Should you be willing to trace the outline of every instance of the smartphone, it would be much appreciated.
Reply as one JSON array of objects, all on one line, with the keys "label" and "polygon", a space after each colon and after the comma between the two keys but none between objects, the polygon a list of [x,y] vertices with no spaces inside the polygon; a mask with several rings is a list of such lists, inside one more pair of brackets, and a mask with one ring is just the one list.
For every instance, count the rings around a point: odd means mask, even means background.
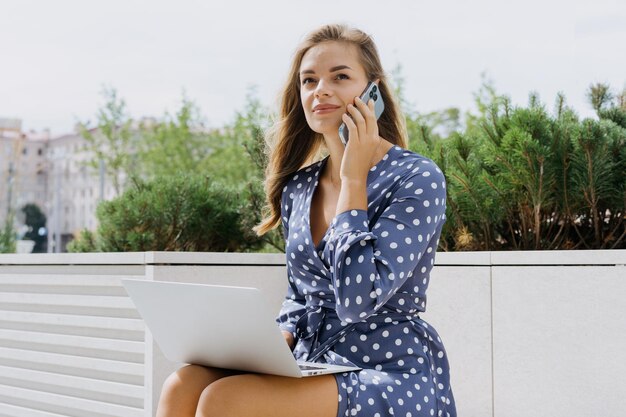
[{"label": "smartphone", "polygon": [[[379,89],[377,85],[370,81],[363,92],[360,97],[362,101],[366,104],[368,104],[369,100],[374,100],[374,109],[376,120],[378,120],[384,109],[384,103]],[[348,145],[347,144],[349,137],[349,132],[347,127],[343,121],[339,128],[339,136],[344,145]]]}]

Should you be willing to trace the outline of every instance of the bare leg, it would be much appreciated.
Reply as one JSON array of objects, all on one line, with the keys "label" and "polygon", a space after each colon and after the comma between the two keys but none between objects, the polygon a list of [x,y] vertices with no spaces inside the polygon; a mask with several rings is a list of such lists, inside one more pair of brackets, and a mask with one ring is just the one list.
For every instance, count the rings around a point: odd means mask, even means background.
[{"label": "bare leg", "polygon": [[196,365],[190,365],[180,368],[169,376],[164,383],[161,393],[157,410],[156,417],[194,417],[195,415],[199,399],[204,389],[210,384],[218,379],[237,374],[239,372],[216,368],[212,368]]},{"label": "bare leg", "polygon": [[338,408],[338,391],[335,376],[328,375],[304,378],[293,378],[277,376],[256,374],[242,374],[226,377],[212,383],[203,390],[198,405],[196,417],[294,417],[336,417]]}]

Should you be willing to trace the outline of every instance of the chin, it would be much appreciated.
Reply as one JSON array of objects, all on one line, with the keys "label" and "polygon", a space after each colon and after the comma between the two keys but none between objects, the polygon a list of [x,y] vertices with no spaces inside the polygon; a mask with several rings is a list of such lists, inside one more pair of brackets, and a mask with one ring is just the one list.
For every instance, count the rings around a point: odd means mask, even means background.
[{"label": "chin", "polygon": [[315,132],[319,134],[326,135],[331,135],[333,134],[338,135],[338,131],[340,124],[340,123],[329,124],[327,123],[314,123],[313,125],[309,124],[310,128]]}]

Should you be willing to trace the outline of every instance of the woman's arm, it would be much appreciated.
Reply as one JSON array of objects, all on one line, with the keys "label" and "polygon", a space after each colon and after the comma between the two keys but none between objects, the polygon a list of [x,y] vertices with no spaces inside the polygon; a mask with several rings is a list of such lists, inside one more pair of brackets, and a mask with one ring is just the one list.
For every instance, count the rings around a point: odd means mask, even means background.
[{"label": "woman's arm", "polygon": [[[328,242],[330,256],[331,274],[336,300],[336,310],[340,319],[349,323],[362,320],[374,313],[391,298],[413,273],[425,253],[436,251],[441,225],[445,220],[445,179],[440,169],[431,160],[423,159],[416,164],[417,169],[399,185],[390,203],[370,231],[366,209],[350,208],[336,215],[331,224],[331,230]],[[432,267],[430,262],[415,272],[426,278]]]},{"label": "woman's arm", "polygon": [[377,121],[374,115],[374,101],[370,99],[367,106],[358,96],[355,100],[355,107],[351,104],[347,106],[352,119],[345,114],[342,117],[348,128],[350,139],[345,148],[340,167],[341,187],[337,203],[335,216],[349,209],[367,210],[367,178],[372,160],[382,141],[378,133]]},{"label": "woman's arm", "polygon": [[367,210],[367,186],[366,181],[347,179],[342,179],[341,188],[338,200],[335,214],[336,216],[348,210],[355,209]]},{"label": "woman's arm", "polygon": [[280,329],[284,332],[290,333],[295,341],[296,333],[296,324],[300,318],[306,311],[305,304],[306,306],[306,300],[293,288],[294,284],[290,282],[288,288],[287,292],[276,321],[278,322]]},{"label": "woman's arm", "polygon": [[[306,301],[303,296],[298,291],[293,280],[290,276],[289,267],[289,262],[287,262],[288,285],[287,292],[280,311],[276,320],[283,333],[290,333],[292,338],[292,343],[295,343],[295,327],[297,322],[306,311]],[[287,184],[283,190],[281,197],[281,222],[283,227],[285,243],[289,238],[289,218],[293,201],[289,196],[290,192]]]}]

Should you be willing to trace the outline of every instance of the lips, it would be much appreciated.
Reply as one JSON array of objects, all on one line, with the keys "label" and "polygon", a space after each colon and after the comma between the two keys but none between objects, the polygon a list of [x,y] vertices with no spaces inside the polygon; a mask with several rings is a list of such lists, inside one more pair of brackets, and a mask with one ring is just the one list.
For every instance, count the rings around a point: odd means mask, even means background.
[{"label": "lips", "polygon": [[322,112],[335,110],[339,108],[340,106],[333,105],[327,104],[318,104],[313,108],[313,112]]}]

